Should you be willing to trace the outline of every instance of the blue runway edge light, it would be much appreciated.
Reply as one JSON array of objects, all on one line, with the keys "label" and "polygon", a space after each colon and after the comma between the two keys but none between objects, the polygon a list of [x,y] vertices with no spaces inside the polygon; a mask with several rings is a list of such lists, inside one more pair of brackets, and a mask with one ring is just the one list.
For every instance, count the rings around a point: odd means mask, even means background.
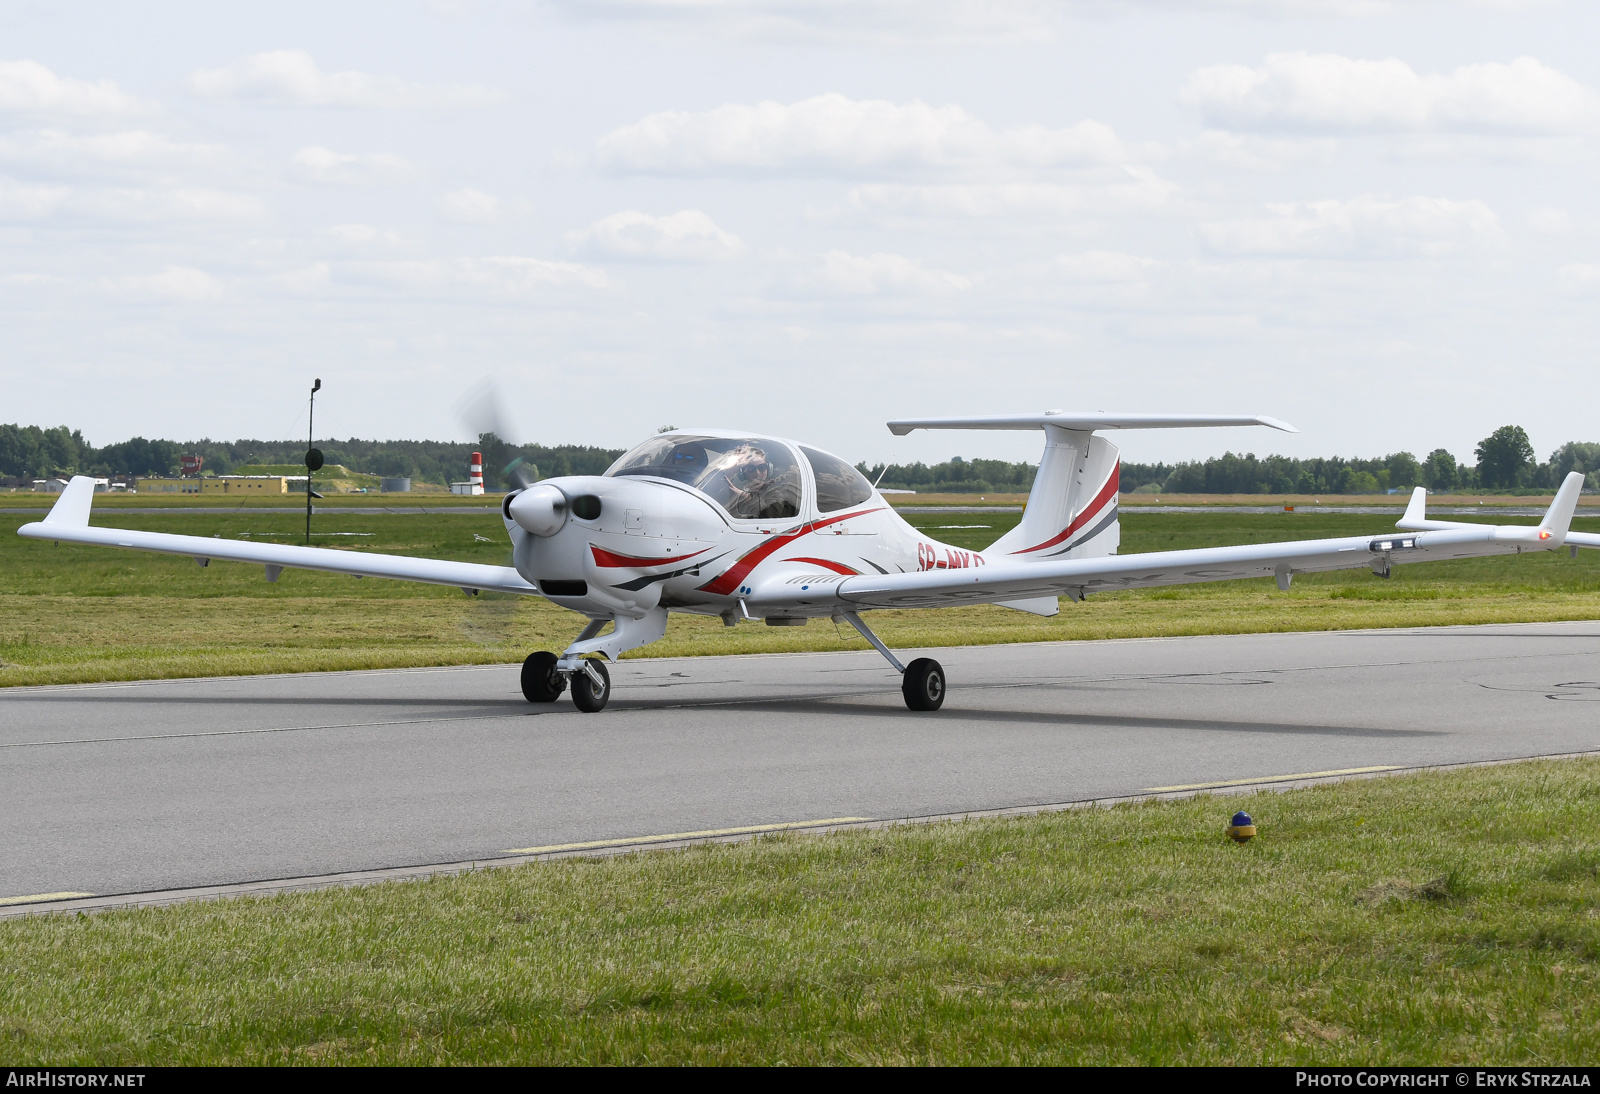
[{"label": "blue runway edge light", "polygon": [[1248,812],[1240,811],[1234,814],[1226,831],[1228,837],[1240,843],[1246,842],[1256,835],[1256,825]]}]

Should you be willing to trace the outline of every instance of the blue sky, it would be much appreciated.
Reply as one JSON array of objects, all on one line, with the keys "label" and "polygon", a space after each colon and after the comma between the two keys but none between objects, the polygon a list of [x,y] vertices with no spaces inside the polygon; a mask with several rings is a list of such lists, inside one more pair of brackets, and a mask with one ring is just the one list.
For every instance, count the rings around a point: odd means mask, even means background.
[{"label": "blue sky", "polygon": [[462,398],[483,377],[497,381],[520,439],[627,446],[662,424],[740,427],[808,439],[855,459],[1037,458],[1030,435],[890,435],[881,423],[896,416],[1065,409],[1266,413],[1295,422],[1302,434],[1192,431],[1123,436],[1125,459],[1176,459],[1239,448],[1302,455],[1450,448],[1461,457],[1498,424],[1524,424],[1542,457],[1562,441],[1600,439],[1594,420],[1600,306],[1600,9],[1595,4],[1378,0],[1120,0],[1046,2],[570,2],[280,5],[252,13],[216,5],[0,4],[0,370],[8,420],[76,426],[98,445],[132,436],[295,436],[311,376],[323,377],[318,420],[335,436],[468,438]]}]

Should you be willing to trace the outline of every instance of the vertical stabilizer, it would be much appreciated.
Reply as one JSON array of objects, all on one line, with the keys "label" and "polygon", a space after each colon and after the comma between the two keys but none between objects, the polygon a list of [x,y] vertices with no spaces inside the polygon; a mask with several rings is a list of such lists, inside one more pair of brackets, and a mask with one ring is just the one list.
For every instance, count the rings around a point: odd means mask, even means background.
[{"label": "vertical stabilizer", "polygon": [[1119,449],[1098,435],[1098,430],[1262,426],[1296,433],[1289,424],[1267,416],[1078,412],[1051,410],[1043,413],[951,418],[899,419],[887,423],[891,432],[900,437],[916,429],[1042,429],[1046,436],[1045,449],[1022,522],[984,551],[991,560],[1031,561],[1040,559],[1085,558],[1115,554],[1121,541],[1118,521]]},{"label": "vertical stabilizer", "polygon": [[1120,542],[1118,503],[1120,457],[1118,447],[1096,434],[1045,425],[1046,445],[1021,523],[985,551],[990,558],[1029,561],[1044,559],[1100,557],[1116,553]]}]

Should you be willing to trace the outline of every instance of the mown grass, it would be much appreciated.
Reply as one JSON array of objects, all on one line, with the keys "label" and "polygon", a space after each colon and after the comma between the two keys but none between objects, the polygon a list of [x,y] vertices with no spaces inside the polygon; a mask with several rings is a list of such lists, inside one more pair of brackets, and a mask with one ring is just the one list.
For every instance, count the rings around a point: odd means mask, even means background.
[{"label": "mown grass", "polygon": [[[1600,761],[1557,761],[1349,783],[1278,794],[1220,796],[1014,819],[787,838],[604,860],[570,860],[411,883],[68,917],[0,921],[0,1043],[9,1064],[406,1063],[720,1063],[1583,1064],[1600,1051]],[[1262,835],[1242,847],[1222,837],[1227,816],[1241,806],[1254,813]]]},{"label": "mown grass", "polygon": [[[454,589],[287,571],[276,585],[266,583],[258,566],[217,563],[203,570],[187,559],[25,540],[12,533],[27,517],[0,516],[0,686],[166,677],[519,661],[532,649],[561,649],[582,626],[579,617],[536,599],[462,595]],[[1265,580],[1094,596],[1049,620],[996,607],[872,613],[872,621],[892,646],[918,647],[1099,638],[1600,618],[1600,552],[1583,552],[1577,560],[1553,554],[1407,566],[1385,582],[1364,571],[1299,578],[1287,594]],[[320,535],[321,544],[503,564],[509,554],[497,513],[462,512],[433,515],[323,514],[315,522]],[[1324,514],[1124,514],[1123,553],[1383,531],[1383,517]],[[673,616],[666,639],[635,653],[636,657],[867,648],[852,632],[822,620],[805,628],[723,627],[718,620]],[[295,542],[304,518],[293,512],[227,514],[101,514],[98,523],[196,534]],[[946,542],[981,549],[1018,519],[1016,513],[909,513],[909,519]],[[1600,530],[1600,518],[1576,521],[1576,526]]]}]

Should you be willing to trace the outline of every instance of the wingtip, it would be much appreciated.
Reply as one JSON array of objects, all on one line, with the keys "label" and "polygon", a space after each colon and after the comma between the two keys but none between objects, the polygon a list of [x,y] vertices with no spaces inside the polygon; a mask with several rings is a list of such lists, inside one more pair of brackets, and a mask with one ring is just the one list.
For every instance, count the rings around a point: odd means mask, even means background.
[{"label": "wingtip", "polygon": [[1292,433],[1299,433],[1300,431],[1291,424],[1285,421],[1268,416],[1257,416],[1256,420],[1262,424],[1281,431]]}]

